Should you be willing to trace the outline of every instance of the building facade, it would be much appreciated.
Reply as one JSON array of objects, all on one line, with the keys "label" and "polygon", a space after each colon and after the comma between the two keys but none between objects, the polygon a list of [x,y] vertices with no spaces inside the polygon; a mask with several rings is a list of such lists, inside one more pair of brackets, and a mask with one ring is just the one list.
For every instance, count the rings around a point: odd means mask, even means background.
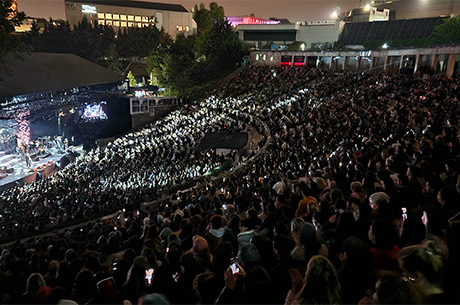
[{"label": "building facade", "polygon": [[110,1],[100,0],[65,0],[65,11],[66,19],[72,26],[77,24],[85,17],[94,25],[109,25],[113,27],[115,31],[132,27],[145,27],[151,25],[158,27],[159,29],[164,28],[165,32],[174,38],[179,34],[190,35],[196,32],[197,27],[192,15],[182,5],[157,3],[136,1],[122,1],[114,0]]},{"label": "building facade", "polygon": [[301,24],[295,24],[291,23],[285,24],[239,24],[236,29],[241,40],[255,45],[259,48],[267,46],[273,49],[281,46],[285,46],[297,42],[302,43],[305,49],[327,44],[332,44],[337,41],[341,30],[343,26],[343,22],[334,20],[325,20],[321,21],[312,21]]},{"label": "building facade", "polygon": [[388,1],[384,4],[378,6],[379,10],[388,9],[395,14],[392,14],[392,19],[398,20],[407,19],[423,18],[444,17],[448,17],[452,15],[460,15],[460,1],[456,0],[407,0],[401,1],[396,0],[394,1]]},{"label": "building facade", "polygon": [[386,71],[391,72],[427,74],[430,70],[437,75],[451,77],[460,75],[460,45],[454,46],[446,46],[431,48],[384,49],[373,51],[338,51],[318,52],[308,51],[304,52],[298,51],[294,52],[284,51],[268,51],[262,50],[256,51],[252,51],[250,55],[250,61],[251,65],[298,67],[307,67],[311,68],[315,67],[324,69],[366,71],[379,72]]}]

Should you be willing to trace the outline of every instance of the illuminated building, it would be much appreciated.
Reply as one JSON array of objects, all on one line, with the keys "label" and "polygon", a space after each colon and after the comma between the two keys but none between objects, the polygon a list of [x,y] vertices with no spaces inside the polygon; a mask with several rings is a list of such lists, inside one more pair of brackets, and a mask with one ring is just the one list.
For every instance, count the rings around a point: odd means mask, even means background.
[{"label": "illuminated building", "polygon": [[65,0],[65,6],[66,18],[71,26],[75,25],[85,17],[93,24],[105,25],[109,25],[113,27],[116,32],[119,28],[140,27],[145,27],[150,25],[154,25],[160,29],[164,28],[167,33],[174,37],[181,32],[186,35],[193,34],[196,29],[196,24],[193,19],[192,13],[188,12],[182,5],[135,1],[122,1],[114,0],[110,1],[100,0],[91,1],[85,0]]},{"label": "illuminated building", "polygon": [[384,21],[430,18],[443,17],[447,17],[453,15],[460,15],[460,1],[456,0],[389,0],[385,1],[367,0],[360,0],[360,7],[352,10],[345,18],[346,21],[351,22]]},{"label": "illuminated building", "polygon": [[225,17],[225,20],[229,22],[229,24],[235,27],[242,24],[251,24],[255,25],[270,24],[278,24],[282,22],[278,20],[264,19],[263,19],[251,16],[241,16],[237,17]]},{"label": "illuminated building", "polygon": [[310,21],[303,23],[256,24],[241,24],[237,26],[236,30],[241,40],[255,45],[259,48],[266,46],[274,50],[281,50],[285,48],[289,45],[297,41],[303,42],[303,48],[311,48],[315,45],[320,44],[333,44],[338,38],[341,28],[342,22],[335,20],[324,20],[320,21]]},{"label": "illuminated building", "polygon": [[170,4],[140,1],[110,0],[63,0],[53,1],[53,8],[40,7],[34,4],[33,1],[19,0],[18,7],[20,11],[24,11],[26,15],[37,19],[42,18],[47,20],[51,17],[54,19],[62,19],[68,21],[71,27],[75,26],[85,17],[93,25],[109,25],[113,27],[116,33],[120,29],[125,29],[131,27],[145,27],[150,25],[154,25],[159,29],[163,28],[174,39],[180,32],[187,36],[196,32],[196,25],[191,12],[187,11],[181,4]]}]

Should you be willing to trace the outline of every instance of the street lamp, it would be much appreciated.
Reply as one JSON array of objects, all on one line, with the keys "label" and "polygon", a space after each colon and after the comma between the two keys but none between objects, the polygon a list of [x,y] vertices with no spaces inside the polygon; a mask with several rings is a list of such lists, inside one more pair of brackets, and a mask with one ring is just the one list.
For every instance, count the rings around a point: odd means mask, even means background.
[{"label": "street lamp", "polygon": [[334,19],[343,20],[343,16],[344,17],[342,13],[341,14],[341,9],[338,5],[335,10],[331,12],[331,17]]}]

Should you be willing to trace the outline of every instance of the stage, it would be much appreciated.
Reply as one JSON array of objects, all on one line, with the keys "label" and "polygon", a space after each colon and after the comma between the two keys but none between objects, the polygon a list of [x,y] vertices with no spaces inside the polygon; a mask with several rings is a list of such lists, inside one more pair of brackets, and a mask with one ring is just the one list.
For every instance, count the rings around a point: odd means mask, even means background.
[{"label": "stage", "polygon": [[[6,166],[6,172],[0,173],[0,193],[4,190],[12,187],[18,184],[31,183],[37,179],[37,176],[40,172],[41,177],[45,178],[51,175],[59,168],[62,158],[67,155],[54,149],[44,156],[36,158],[35,160],[31,160],[31,164],[28,168],[24,157],[19,154],[5,154],[5,152],[0,152],[0,169],[4,169]],[[71,151],[81,153],[82,148],[80,147],[72,147]]]}]

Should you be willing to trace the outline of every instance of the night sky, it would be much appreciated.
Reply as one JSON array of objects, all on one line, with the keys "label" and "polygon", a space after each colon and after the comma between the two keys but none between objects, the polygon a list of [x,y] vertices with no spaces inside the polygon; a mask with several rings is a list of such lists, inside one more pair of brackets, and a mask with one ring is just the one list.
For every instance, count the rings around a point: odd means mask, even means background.
[{"label": "night sky", "polygon": [[[268,18],[272,17],[285,18],[292,22],[320,20],[331,19],[331,12],[339,7],[343,12],[359,6],[359,0],[218,0],[213,2],[215,2],[224,7],[226,16],[247,16],[253,13],[256,17],[263,18]],[[28,15],[34,17],[60,19],[64,19],[64,0],[18,0],[18,7],[20,11],[24,11]],[[156,2],[181,4],[189,11],[193,8],[195,4],[203,3],[208,7],[209,3],[213,1],[188,0],[163,0],[155,1],[143,0],[150,2]]]}]

